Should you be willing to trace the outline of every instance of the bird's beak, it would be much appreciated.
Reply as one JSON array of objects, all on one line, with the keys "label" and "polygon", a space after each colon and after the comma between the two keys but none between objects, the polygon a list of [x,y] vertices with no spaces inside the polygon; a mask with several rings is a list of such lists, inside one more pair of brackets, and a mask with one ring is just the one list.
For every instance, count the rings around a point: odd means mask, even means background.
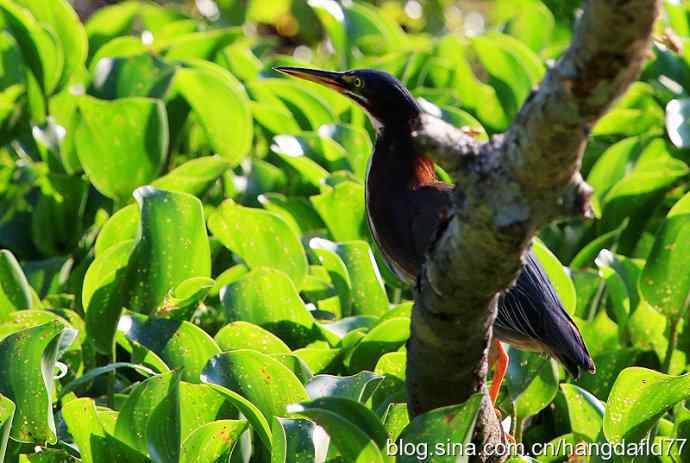
[{"label": "bird's beak", "polygon": [[348,88],[347,84],[343,78],[343,74],[338,72],[325,71],[314,69],[309,69],[296,67],[282,66],[278,66],[273,68],[275,71],[317,83],[326,86],[344,94]]}]

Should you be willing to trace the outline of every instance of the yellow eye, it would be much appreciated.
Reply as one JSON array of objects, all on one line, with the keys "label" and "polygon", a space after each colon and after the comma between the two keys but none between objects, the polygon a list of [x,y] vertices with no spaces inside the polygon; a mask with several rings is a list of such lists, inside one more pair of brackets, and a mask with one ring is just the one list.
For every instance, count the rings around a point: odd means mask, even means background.
[{"label": "yellow eye", "polygon": [[353,77],[352,82],[351,80],[352,85],[356,88],[362,88],[363,86],[363,82],[361,78],[357,77]]}]

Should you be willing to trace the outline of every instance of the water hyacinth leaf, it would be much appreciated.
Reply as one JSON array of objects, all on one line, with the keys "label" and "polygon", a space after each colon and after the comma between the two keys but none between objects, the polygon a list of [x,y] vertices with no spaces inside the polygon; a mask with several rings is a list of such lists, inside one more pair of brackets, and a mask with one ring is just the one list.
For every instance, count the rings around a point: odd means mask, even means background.
[{"label": "water hyacinth leaf", "polygon": [[[426,445],[431,449],[437,442],[450,442],[463,448],[468,448],[470,443],[483,398],[483,394],[475,394],[462,404],[439,408],[418,416],[404,429],[400,435],[398,443],[404,443],[408,445]],[[434,459],[440,463],[467,463],[470,455],[457,452],[450,452],[448,456],[439,456]],[[416,455],[401,455],[395,460],[404,463],[417,461]]]},{"label": "water hyacinth leaf", "polygon": [[598,436],[601,429],[604,412],[604,404],[586,390],[571,384],[561,384],[560,386],[566,400],[568,407],[568,412],[572,431],[587,438],[591,442],[596,442]]},{"label": "water hyacinth leaf", "polygon": [[228,286],[220,293],[227,319],[231,321],[244,321],[258,325],[274,334],[291,347],[301,347],[307,345],[314,337],[314,320],[302,301],[293,283],[285,273],[267,268],[259,268],[251,272],[238,281]]},{"label": "water hyacinth leaf", "polygon": [[335,55],[340,59],[340,68],[345,68],[349,67],[349,61],[350,51],[348,44],[347,30],[345,13],[339,3],[334,0],[309,0],[309,5],[314,11],[319,19],[332,44],[336,52]]},{"label": "water hyacinth leaf", "polygon": [[209,383],[210,387],[227,398],[242,414],[247,420],[252,428],[258,435],[261,441],[267,449],[271,450],[271,429],[266,418],[258,408],[251,402],[238,393],[227,388],[213,383],[204,375],[202,375],[202,382]]},{"label": "water hyacinth leaf", "polygon": [[603,430],[606,437],[610,442],[615,443],[624,440],[628,442],[639,442],[655,424],[665,411],[677,403],[690,398],[690,374],[679,376],[672,376],[640,367],[632,367],[621,372],[614,385],[607,401],[606,412],[604,416]]},{"label": "water hyacinth leaf", "polygon": [[94,250],[97,257],[103,253],[110,247],[123,241],[132,240],[136,239],[139,226],[140,216],[139,209],[136,204],[131,204],[114,213],[106,222],[101,229],[97,237]]},{"label": "water hyacinth leaf", "polygon": [[226,201],[208,218],[208,228],[226,247],[241,257],[249,268],[270,267],[282,271],[289,275],[297,287],[300,287],[307,274],[308,268],[306,256],[298,237],[286,222],[277,214],[264,210],[240,206],[230,201]]},{"label": "water hyacinth leaf", "polygon": [[287,197],[278,193],[266,193],[258,196],[256,200],[267,210],[273,212],[281,216],[293,230],[298,237],[302,235],[326,227],[310,203],[306,198],[298,196]]},{"label": "water hyacinth leaf", "polygon": [[17,3],[7,0],[1,0],[0,5],[0,11],[4,17],[5,25],[15,38],[21,49],[24,62],[29,66],[30,70],[37,81],[43,94],[49,95],[54,92],[62,77],[64,62],[63,48],[59,46],[57,37],[42,25],[32,14]]},{"label": "water hyacinth leaf", "polygon": [[0,395],[0,459],[4,460],[6,450],[16,408],[14,402],[1,394]]},{"label": "water hyacinth leaf", "polygon": [[350,369],[354,371],[367,370],[373,370],[381,356],[386,353],[395,351],[406,343],[410,333],[410,319],[400,317],[388,320],[369,331],[355,347],[350,358]]},{"label": "water hyacinth leaf", "polygon": [[89,89],[89,94],[98,98],[110,100],[118,98],[135,97],[142,97],[161,98],[166,92],[175,73],[175,68],[151,53],[143,53],[135,56],[115,56],[109,55],[99,59],[95,63],[93,70],[93,77]]},{"label": "water hyacinth leaf", "polygon": [[353,182],[345,181],[319,195],[310,197],[310,201],[325,223],[333,239],[339,242],[351,240],[364,240],[367,236],[367,230],[364,200],[364,190],[362,186]]},{"label": "water hyacinth leaf", "polygon": [[127,267],[134,248],[136,244],[134,240],[125,240],[111,246],[101,253],[91,264],[85,274],[82,292],[82,304],[85,309],[85,315],[86,329],[97,350],[104,354],[111,354],[118,321],[122,312],[124,301],[122,295],[122,290],[126,277]]},{"label": "water hyacinth leaf", "polygon": [[372,316],[354,316],[352,317],[347,317],[331,323],[323,323],[320,327],[325,330],[326,330],[337,337],[337,339],[341,339],[349,333],[355,330],[368,329],[374,326],[377,322],[379,318]]},{"label": "water hyacinth leaf", "polygon": [[170,291],[166,297],[161,308],[157,311],[157,315],[180,320],[189,320],[193,315],[197,308],[215,285],[215,281],[207,277],[193,277],[183,281]]},{"label": "water hyacinth leaf", "polygon": [[326,371],[330,371],[335,368],[340,358],[341,353],[340,349],[309,348],[307,347],[293,351],[294,356],[298,357],[310,370],[314,374],[320,374]]},{"label": "water hyacinth leaf", "polygon": [[574,284],[563,266],[558,259],[541,241],[537,240],[534,244],[532,249],[538,260],[544,268],[557,293],[562,304],[570,314],[574,314],[576,307],[576,296]]},{"label": "water hyacinth leaf", "polygon": [[152,182],[152,186],[165,190],[183,192],[197,196],[201,195],[209,189],[222,175],[231,166],[226,160],[218,156],[209,156],[191,160],[177,167],[167,174],[159,178]]},{"label": "water hyacinth leaf", "polygon": [[335,248],[335,252],[342,260],[348,271],[351,286],[350,295],[352,302],[351,311],[352,315],[364,315],[381,316],[389,309],[389,302],[379,270],[369,245],[363,241],[351,241],[338,244]]},{"label": "water hyacinth leaf", "polygon": [[690,302],[690,275],[685,271],[690,255],[690,212],[668,215],[657,232],[654,244],[639,281],[639,289],[642,296],[652,307],[672,320],[677,320],[687,312]]},{"label": "water hyacinth leaf", "polygon": [[2,249],[0,252],[0,321],[3,321],[12,311],[30,309],[32,306],[32,290],[27,279],[14,255],[8,250]]},{"label": "water hyacinth leaf", "polygon": [[276,99],[292,112],[294,118],[302,130],[317,130],[321,125],[332,123],[336,118],[332,111],[320,97],[300,83],[286,79],[265,79],[252,82],[248,85],[248,92],[258,97],[256,101],[271,104]]},{"label": "water hyacinth leaf", "polygon": [[367,402],[384,378],[370,371],[361,371],[355,375],[346,377],[327,375],[320,375],[316,376],[305,386],[310,399],[314,400],[323,397],[342,397],[363,403]]},{"label": "water hyacinth leaf", "polygon": [[89,56],[92,57],[95,52],[102,46],[114,38],[125,33],[129,28],[137,12],[140,11],[140,5],[135,3],[123,3],[99,9],[90,16],[88,21],[85,26],[89,42]]},{"label": "water hyacinth leaf", "polygon": [[201,371],[211,357],[221,351],[210,336],[204,331],[191,323],[184,321],[156,318],[149,318],[140,314],[128,314],[121,317],[118,326],[118,330],[123,332],[128,338],[139,343],[157,354],[170,368],[177,369],[182,368],[182,380],[198,384]]},{"label": "water hyacinth leaf", "polygon": [[128,267],[127,284],[129,308],[148,314],[161,304],[169,290],[190,277],[210,277],[211,269],[210,249],[205,223],[202,203],[194,196],[184,193],[165,191],[148,186],[136,189],[135,198],[139,206],[141,219],[137,242]]},{"label": "water hyacinth leaf", "polygon": [[216,335],[214,339],[222,351],[228,351],[242,349],[252,349],[268,355],[275,354],[285,354],[290,353],[290,348],[279,338],[270,332],[254,324],[241,321],[237,321],[225,325]]},{"label": "water hyacinth leaf", "polygon": [[686,148],[690,147],[690,99],[677,99],[669,102],[666,107],[666,127],[669,137],[674,145],[679,148]]},{"label": "water hyacinth leaf", "polygon": [[238,393],[254,404],[268,420],[275,416],[284,416],[287,411],[287,405],[309,399],[304,387],[294,374],[285,365],[273,358],[255,351],[247,350],[238,350],[218,354],[211,358],[203,370],[202,375],[202,382],[216,384]]},{"label": "water hyacinth leaf", "polygon": [[60,397],[76,389],[80,386],[87,383],[100,376],[122,368],[129,368],[134,370],[145,377],[149,377],[156,374],[154,371],[143,365],[126,362],[114,362],[104,366],[91,369],[85,372],[78,378],[66,384],[60,392]]},{"label": "water hyacinth leaf", "polygon": [[369,134],[364,130],[354,126],[348,125],[329,124],[319,127],[319,135],[331,138],[344,148],[352,171],[358,179],[363,179],[365,175],[368,160],[373,150],[373,146]]},{"label": "water hyacinth leaf", "polygon": [[[9,335],[0,342],[0,394],[14,402],[17,408],[10,435],[15,440],[22,442],[55,443],[57,438],[52,406],[51,396],[53,384],[53,370],[60,354],[69,346],[78,333],[63,322],[56,320]],[[22,359],[23,364],[21,369],[13,368],[18,359]]]},{"label": "water hyacinth leaf", "polygon": [[328,448],[329,438],[327,434],[313,422],[303,419],[293,419],[277,417],[272,420],[272,445],[271,463],[308,463],[325,461]]},{"label": "water hyacinth leaf", "polygon": [[189,60],[193,59],[206,60],[205,63],[210,62],[218,52],[238,38],[242,36],[242,31],[238,28],[224,28],[198,32],[193,32],[174,37],[167,40],[163,40],[155,47],[164,52],[165,56],[168,60]]},{"label": "water hyacinth leaf", "polygon": [[[174,414],[176,409],[179,415],[179,389],[180,373],[172,371],[148,379],[136,385],[131,391],[119,412],[115,426],[114,433],[115,437],[139,452],[148,455],[149,451],[147,443],[147,430],[150,420],[154,418],[154,413],[162,403],[162,407],[158,411],[156,420],[164,420],[166,414]],[[177,451],[179,451],[179,422],[172,425],[168,423],[158,423],[166,428],[160,431],[170,433],[173,442],[177,441]],[[158,440],[162,436],[157,436]]]},{"label": "water hyacinth leaf", "polygon": [[[232,165],[237,164],[248,152],[252,144],[253,130],[249,101],[240,83],[226,70],[212,63],[194,60],[185,63],[191,66],[178,68],[174,82],[175,89],[183,96],[197,115],[205,131],[212,148],[223,158]],[[226,110],[233,107],[232,111]]]},{"label": "water hyacinth leaf", "polygon": [[631,348],[623,349],[618,349],[617,344],[618,340],[617,336],[611,340],[615,350],[610,350],[594,355],[593,358],[597,368],[596,374],[592,374],[584,373],[577,383],[582,388],[599,398],[606,398],[608,397],[618,375],[625,369],[634,365],[640,353],[638,349]]},{"label": "water hyacinth leaf", "polygon": [[315,422],[325,429],[332,442],[346,460],[355,463],[380,463],[386,461],[380,449],[384,445],[387,437],[385,430],[374,414],[369,409],[358,403],[347,399],[331,397],[292,405],[288,408],[291,413],[306,417]]},{"label": "water hyacinth leaf", "polygon": [[179,463],[181,442],[182,443],[180,410],[181,406],[180,387],[180,370],[174,372],[168,390],[163,392],[158,403],[151,411],[146,427],[146,444],[151,460],[155,463]]},{"label": "water hyacinth leaf", "polygon": [[506,379],[506,383],[509,394],[514,403],[515,410],[518,417],[525,418],[536,414],[547,406],[554,398],[558,392],[559,374],[558,367],[554,360],[531,353],[511,349],[509,353],[511,358]]},{"label": "water hyacinth leaf", "polygon": [[[318,259],[321,264],[328,272],[328,274],[338,296],[341,314],[346,316],[350,314],[351,300],[351,281],[349,272],[347,267],[337,252],[338,246],[337,244],[327,240],[319,238],[312,238],[309,242],[309,246]],[[358,272],[358,286],[362,284],[362,272]]]},{"label": "water hyacinth leaf", "polygon": [[402,352],[392,352],[383,355],[379,359],[374,370],[376,374],[384,378],[376,390],[373,397],[373,403],[378,410],[381,403],[406,402],[406,390],[405,386],[406,370],[406,353]]},{"label": "water hyacinth leaf", "polygon": [[123,443],[113,437],[111,432],[102,421],[104,410],[98,410],[93,400],[89,398],[79,398],[66,403],[61,410],[66,425],[80,451],[80,457],[84,463],[98,463],[102,461],[123,461],[135,463],[142,463],[149,461],[146,456],[128,447]]},{"label": "water hyacinth leaf", "polygon": [[180,455],[180,463],[219,463],[228,461],[234,447],[247,426],[246,421],[234,420],[219,420],[204,425],[196,429],[182,444]]},{"label": "water hyacinth leaf", "polygon": [[85,96],[80,99],[78,106],[80,117],[76,133],[75,144],[80,162],[93,185],[102,193],[108,197],[122,201],[126,201],[137,187],[148,183],[157,177],[163,165],[168,150],[168,132],[166,111],[162,101],[137,97],[106,101]]}]

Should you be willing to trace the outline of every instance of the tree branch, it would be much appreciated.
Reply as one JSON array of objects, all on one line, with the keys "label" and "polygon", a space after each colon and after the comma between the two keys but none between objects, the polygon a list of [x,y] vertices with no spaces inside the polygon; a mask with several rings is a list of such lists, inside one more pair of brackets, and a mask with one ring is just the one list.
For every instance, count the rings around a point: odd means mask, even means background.
[{"label": "tree branch", "polygon": [[[409,408],[413,416],[438,407],[462,402],[475,392],[486,389],[487,355],[498,295],[513,283],[521,268],[523,257],[539,227],[554,219],[565,216],[588,215],[591,190],[579,174],[581,157],[592,126],[637,77],[648,50],[654,22],[658,14],[659,0],[591,0],[586,2],[570,48],[547,74],[538,89],[530,95],[507,132],[485,143],[476,142],[457,129],[425,117],[415,135],[415,144],[439,164],[460,184],[455,190],[455,210],[449,224],[429,251],[426,264],[419,274],[408,351],[407,376]],[[480,442],[495,441],[502,435],[488,399],[479,417],[476,440]],[[497,461],[502,459],[485,455],[480,461]]]}]

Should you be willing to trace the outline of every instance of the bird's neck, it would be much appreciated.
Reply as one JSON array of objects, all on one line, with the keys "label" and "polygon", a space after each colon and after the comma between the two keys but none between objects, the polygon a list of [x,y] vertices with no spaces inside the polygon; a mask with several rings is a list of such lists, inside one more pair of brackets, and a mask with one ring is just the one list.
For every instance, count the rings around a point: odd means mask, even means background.
[{"label": "bird's neck", "polygon": [[371,169],[386,174],[391,182],[397,184],[400,189],[413,189],[436,182],[435,164],[432,160],[416,149],[412,137],[411,127],[399,128],[393,128],[385,124],[380,130],[377,140],[377,144],[372,161]]}]

